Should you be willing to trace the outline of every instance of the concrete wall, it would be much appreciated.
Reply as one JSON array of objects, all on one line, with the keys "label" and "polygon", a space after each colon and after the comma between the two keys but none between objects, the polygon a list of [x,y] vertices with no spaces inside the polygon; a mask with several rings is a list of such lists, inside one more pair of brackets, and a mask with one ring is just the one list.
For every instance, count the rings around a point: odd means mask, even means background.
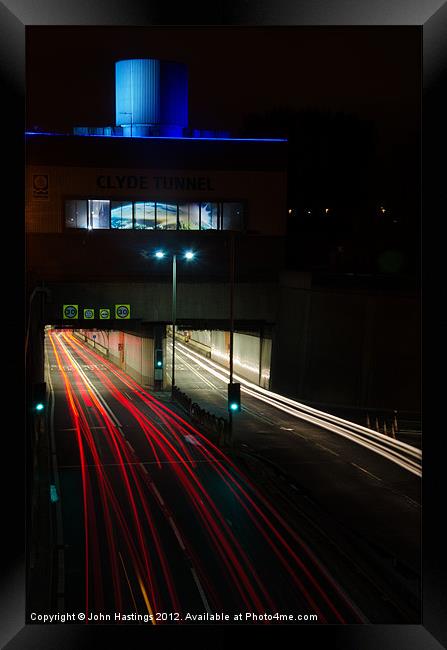
[{"label": "concrete wall", "polygon": [[[62,233],[64,229],[65,198],[70,197],[124,200],[128,198],[132,200],[185,201],[241,201],[246,203],[245,218],[245,230],[271,236],[280,236],[285,234],[287,209],[286,200],[286,175],[284,171],[235,171],[190,169],[186,172],[188,176],[207,177],[210,190],[193,191],[167,190],[157,188],[154,179],[168,175],[186,175],[183,170],[149,169],[130,169],[39,165],[28,165],[26,175],[26,231],[40,233]],[[98,178],[124,176],[130,173],[134,176],[144,178],[146,188],[105,188],[98,184]],[[33,196],[33,178],[36,174],[48,176],[48,198],[44,200]]]},{"label": "concrete wall", "polygon": [[283,283],[280,292],[280,304],[273,342],[271,387],[274,391],[310,402],[353,407],[406,410],[416,412],[420,410],[420,361],[419,304],[417,298],[410,296],[374,294],[364,292],[319,290],[298,282]]},{"label": "concrete wall", "polygon": [[[259,336],[244,334],[235,332],[233,341],[234,347],[233,364],[234,372],[254,383],[269,388],[270,370],[271,340]],[[191,341],[200,343],[209,347],[211,352],[211,359],[229,368],[229,353],[230,337],[228,331],[190,330]]]},{"label": "concrete wall", "polygon": [[84,336],[87,343],[98,352],[102,353],[112,362],[133,378],[137,382],[145,386],[154,387],[154,348],[153,339],[118,331],[109,331],[90,330],[80,329],[79,332]]},{"label": "concrete wall", "polygon": [[[52,295],[51,302],[46,305],[46,323],[55,323],[62,319],[63,304],[78,304],[80,309],[87,307],[95,308],[97,315],[100,307],[109,307],[113,309],[115,304],[120,302],[131,305],[131,318],[149,322],[171,322],[172,314],[172,288],[170,282],[109,283],[92,282],[88,283],[47,283]],[[208,282],[198,283],[177,281],[177,319],[180,325],[181,318],[209,321],[215,319],[229,322],[229,284]],[[262,285],[262,293],[255,283],[238,283],[235,288],[235,319],[273,322],[276,316],[278,296],[277,285],[271,283]]]}]

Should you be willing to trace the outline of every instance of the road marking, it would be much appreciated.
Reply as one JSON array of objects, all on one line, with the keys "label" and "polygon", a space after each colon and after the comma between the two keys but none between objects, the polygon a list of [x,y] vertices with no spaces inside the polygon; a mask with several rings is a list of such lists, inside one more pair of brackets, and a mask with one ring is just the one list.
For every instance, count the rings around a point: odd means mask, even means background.
[{"label": "road marking", "polygon": [[144,467],[144,463],[141,462],[139,463],[142,469],[147,476],[148,474],[148,472],[145,466]]},{"label": "road marking", "polygon": [[382,482],[382,479],[373,474],[367,470],[356,464],[352,462],[350,464],[354,466],[363,472],[374,478],[379,481]]},{"label": "road marking", "polygon": [[[77,429],[75,428],[59,428],[55,430],[59,432],[66,431],[74,431]],[[107,427],[103,426],[92,426],[88,427],[92,430],[95,429],[104,429]]]},{"label": "road marking", "polygon": [[133,401],[133,399],[129,394],[128,392],[124,391],[122,392],[127,396],[130,401]]},{"label": "road marking", "polygon": [[164,506],[164,502],[159,492],[154,484],[152,483],[151,485],[153,490],[155,493],[161,505]]},{"label": "road marking", "polygon": [[[154,464],[158,465],[159,463],[164,464],[170,464],[189,463],[193,464],[200,463],[206,463],[211,465],[215,465],[214,461],[206,459],[191,460],[185,458],[184,460],[174,461],[163,460],[157,461],[146,461],[143,463],[140,461],[120,463],[102,463],[99,465],[95,463],[90,463],[85,465],[85,467],[110,467],[119,466],[126,465],[124,466],[141,465],[150,465]],[[72,469],[81,468],[80,464],[73,464],[71,465],[59,465],[60,468],[67,469]],[[200,500],[201,504],[203,502]]]},{"label": "road marking", "polygon": [[128,583],[129,588],[133,602],[135,610],[135,612],[138,612],[138,609],[135,600],[133,592],[128,576],[121,553],[118,550],[118,554],[120,558],[124,571],[127,583]]},{"label": "road marking", "polygon": [[181,537],[177,528],[172,518],[173,517],[169,517],[169,521],[176,537],[179,543],[179,544],[183,551],[186,551],[186,547],[185,547]]},{"label": "road marking", "polygon": [[135,450],[134,449],[128,440],[126,439],[125,441],[128,446],[133,453],[135,453]]},{"label": "road marking", "polygon": [[339,455],[337,452],[335,452],[332,450],[321,444],[316,442],[315,444],[326,451],[336,456],[340,456]]},{"label": "road marking", "polygon": [[194,569],[194,568],[191,567],[191,572],[199,592],[202,599],[202,601],[207,611],[207,612],[211,614],[211,610],[207,600],[206,597],[205,593],[200,583],[197,575]]}]

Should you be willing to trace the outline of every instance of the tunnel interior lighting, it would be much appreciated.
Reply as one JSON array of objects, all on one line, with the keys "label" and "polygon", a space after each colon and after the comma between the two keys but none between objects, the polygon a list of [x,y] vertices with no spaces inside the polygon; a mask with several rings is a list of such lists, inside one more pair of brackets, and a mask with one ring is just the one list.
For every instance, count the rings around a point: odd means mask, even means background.
[{"label": "tunnel interior lighting", "polygon": [[164,251],[158,250],[157,252],[156,250],[155,257],[158,259],[162,259],[165,255]]}]

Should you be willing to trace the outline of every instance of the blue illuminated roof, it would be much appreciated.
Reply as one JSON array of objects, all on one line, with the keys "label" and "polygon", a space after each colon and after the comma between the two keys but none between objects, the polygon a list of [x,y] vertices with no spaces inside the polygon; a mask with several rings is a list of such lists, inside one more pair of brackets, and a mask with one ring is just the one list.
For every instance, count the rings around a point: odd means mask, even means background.
[{"label": "blue illuminated roof", "polygon": [[89,138],[100,138],[117,139],[121,140],[125,139],[130,140],[140,139],[149,140],[178,140],[182,141],[186,140],[203,141],[220,141],[243,142],[287,142],[287,138],[242,138],[220,137],[202,137],[180,136],[140,136],[136,135],[131,137],[127,136],[117,135],[87,134],[66,134],[43,132],[38,132],[26,131],[24,135],[37,135],[76,138],[88,137]]}]

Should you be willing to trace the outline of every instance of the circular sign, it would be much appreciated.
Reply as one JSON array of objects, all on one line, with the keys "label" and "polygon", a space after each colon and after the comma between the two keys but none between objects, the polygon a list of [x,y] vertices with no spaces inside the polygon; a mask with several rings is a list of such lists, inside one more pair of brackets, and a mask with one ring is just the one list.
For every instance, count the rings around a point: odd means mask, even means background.
[{"label": "circular sign", "polygon": [[94,313],[93,309],[87,308],[89,309],[84,309],[84,318],[88,319],[92,319],[94,315]]},{"label": "circular sign", "polygon": [[103,319],[107,319],[110,317],[110,313],[109,309],[104,309],[100,310],[100,318]]},{"label": "circular sign", "polygon": [[71,305],[69,305],[64,308],[64,317],[69,318],[75,318],[77,314],[77,308]]},{"label": "circular sign", "polygon": [[117,306],[116,312],[118,317],[121,318],[126,318],[129,314],[129,310],[126,306],[122,305],[118,307]]},{"label": "circular sign", "polygon": [[46,190],[48,187],[48,176],[39,174],[40,175],[34,175],[33,178],[33,185],[34,189],[41,190]]}]

